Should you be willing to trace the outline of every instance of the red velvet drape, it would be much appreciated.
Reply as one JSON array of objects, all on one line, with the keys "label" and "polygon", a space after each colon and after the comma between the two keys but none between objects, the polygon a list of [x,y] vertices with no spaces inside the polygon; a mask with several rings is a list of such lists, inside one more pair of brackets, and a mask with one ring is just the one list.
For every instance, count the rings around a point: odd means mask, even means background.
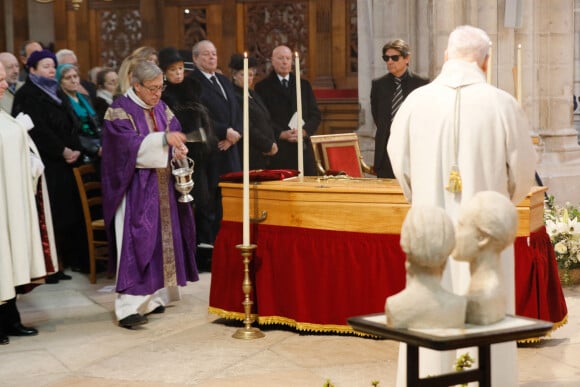
[{"label": "red velvet drape", "polygon": [[[254,313],[258,314],[260,323],[285,323],[304,330],[325,330],[324,326],[346,326],[347,317],[383,312],[386,297],[397,293],[405,287],[405,257],[399,245],[399,235],[375,234],[320,230],[279,226],[253,225],[252,240],[257,246],[252,263]],[[541,228],[528,237],[518,237],[515,243],[516,314],[523,316],[561,323],[567,317],[567,310],[558,275],[554,252],[545,228]],[[239,222],[223,222],[214,248],[210,297],[210,310],[219,311],[223,316],[240,318],[243,314],[242,300],[243,265],[240,251],[234,247],[242,242],[242,228]]]},{"label": "red velvet drape", "polygon": [[567,309],[560,281],[554,250],[544,226],[536,231],[531,233],[528,241],[528,237],[518,237],[514,244],[516,261],[515,266],[516,294],[516,314],[557,323],[563,322],[567,315]]},{"label": "red velvet drape", "polygon": [[[383,310],[386,297],[402,290],[405,284],[404,255],[399,246],[399,235],[387,235],[329,231],[291,227],[258,225],[253,231],[253,241],[257,246],[253,261],[254,311],[260,315],[260,321],[287,323],[300,322],[310,324],[346,325],[346,319],[352,316],[372,313]],[[240,222],[223,222],[214,248],[210,297],[210,307],[235,312],[243,312],[242,304],[243,296],[242,290],[243,266],[240,252],[235,247],[242,239]]]}]

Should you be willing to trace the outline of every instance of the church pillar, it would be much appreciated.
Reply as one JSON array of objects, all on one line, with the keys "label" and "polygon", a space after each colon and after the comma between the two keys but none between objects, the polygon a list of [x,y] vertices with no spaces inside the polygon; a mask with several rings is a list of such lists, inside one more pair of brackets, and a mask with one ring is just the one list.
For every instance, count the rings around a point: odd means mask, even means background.
[{"label": "church pillar", "polygon": [[[358,0],[357,4],[358,22],[358,47],[359,51],[358,74],[358,84],[359,102],[361,106],[360,119],[358,132],[361,151],[367,163],[371,164],[374,156],[374,139],[376,128],[372,118],[370,106],[370,93],[372,80],[386,74],[386,66],[382,59],[382,48],[387,41],[400,38],[408,42],[413,56],[410,65],[410,70],[424,76],[428,76],[424,58],[415,54],[419,38],[418,25],[423,14],[418,9],[425,9],[424,1],[420,0],[411,1],[403,0]],[[421,71],[416,71],[416,63],[423,63]],[[428,45],[429,40],[425,39],[422,43]],[[421,1],[421,8],[416,4]],[[421,28],[423,34],[425,29]]]},{"label": "church pillar", "polygon": [[[523,85],[536,84],[533,92],[529,97],[524,99],[524,109],[537,112],[532,117],[533,126],[537,128],[541,138],[541,156],[538,171],[545,185],[549,187],[549,193],[554,195],[558,203],[569,202],[578,203],[578,192],[580,188],[580,148],[578,144],[577,133],[572,124],[573,120],[574,40],[574,0],[565,0],[548,3],[536,0],[533,9],[524,9],[525,28],[533,32],[534,56],[528,60],[531,64],[528,71],[524,70]],[[527,21],[526,12],[532,13]]]}]

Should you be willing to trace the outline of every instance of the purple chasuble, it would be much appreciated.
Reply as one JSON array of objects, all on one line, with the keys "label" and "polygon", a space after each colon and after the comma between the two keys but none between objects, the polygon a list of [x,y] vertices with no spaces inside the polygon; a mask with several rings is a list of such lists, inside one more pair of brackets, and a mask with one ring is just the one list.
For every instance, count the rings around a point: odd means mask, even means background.
[{"label": "purple chasuble", "polygon": [[[178,285],[185,286],[187,281],[198,281],[198,275],[195,259],[196,244],[195,235],[195,225],[190,204],[176,202],[179,194],[174,187],[175,181],[168,167],[165,171],[141,166],[137,169],[137,159],[139,150],[144,138],[152,132],[147,119],[149,112],[124,95],[115,100],[106,114],[102,136],[102,146],[103,150],[101,169],[102,178],[103,212],[110,248],[110,264],[116,267],[117,247],[122,245],[118,272],[116,292],[133,295],[148,295],[164,287],[164,274],[162,240],[162,218],[160,208],[160,190],[166,190],[169,199],[170,217],[175,263],[176,281]],[[181,131],[180,123],[161,100],[153,109],[157,126],[160,130]],[[114,226],[116,212],[124,197],[126,201],[122,244],[116,241]],[[167,174],[167,185],[159,187],[157,172]],[[169,167],[170,156],[166,162]]]}]

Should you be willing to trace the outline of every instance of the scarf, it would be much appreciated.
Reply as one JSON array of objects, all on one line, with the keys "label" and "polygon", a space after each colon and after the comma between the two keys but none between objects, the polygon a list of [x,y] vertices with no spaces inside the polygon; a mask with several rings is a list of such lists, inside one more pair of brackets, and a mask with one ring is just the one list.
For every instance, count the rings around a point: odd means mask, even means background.
[{"label": "scarf", "polygon": [[52,99],[60,105],[62,101],[57,95],[57,91],[59,87],[58,83],[55,79],[46,77],[40,76],[30,73],[29,77],[32,83],[34,84],[47,94]]},{"label": "scarf", "polygon": [[96,131],[91,127],[91,121],[95,119],[96,114],[94,110],[87,100],[82,94],[77,92],[76,95],[78,101],[71,97],[68,97],[71,103],[71,105],[75,114],[80,120],[82,124],[81,131],[85,134],[93,136],[96,135]]},{"label": "scarf", "polygon": [[113,97],[112,93],[107,90],[102,89],[98,89],[96,95],[104,100],[105,100],[108,105],[111,105],[113,101]]}]

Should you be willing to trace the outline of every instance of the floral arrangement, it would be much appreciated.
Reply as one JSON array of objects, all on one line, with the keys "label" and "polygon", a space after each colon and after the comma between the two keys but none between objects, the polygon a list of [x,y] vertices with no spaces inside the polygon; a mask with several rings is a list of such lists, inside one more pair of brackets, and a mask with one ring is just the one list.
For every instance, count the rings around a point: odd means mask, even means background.
[{"label": "floral arrangement", "polygon": [[554,247],[557,262],[559,267],[567,270],[576,265],[580,262],[580,224],[578,220],[580,216],[580,210],[576,207],[568,203],[562,206],[555,204],[554,198],[551,194],[545,201],[544,214],[544,219],[547,231]]}]

